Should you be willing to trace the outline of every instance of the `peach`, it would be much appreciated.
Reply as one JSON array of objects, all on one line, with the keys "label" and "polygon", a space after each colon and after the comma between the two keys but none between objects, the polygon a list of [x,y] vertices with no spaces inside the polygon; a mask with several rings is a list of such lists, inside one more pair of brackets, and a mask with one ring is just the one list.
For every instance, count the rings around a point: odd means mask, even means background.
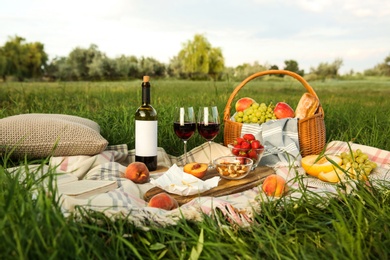
[{"label": "peach", "polygon": [[149,181],[149,177],[150,175],[149,171],[147,167],[144,163],[140,162],[131,162],[127,167],[125,171],[125,178],[132,180],[133,182],[141,184]]},{"label": "peach", "polygon": [[152,207],[159,208],[166,210],[172,210],[178,207],[178,201],[168,194],[164,192],[163,192],[153,196],[149,201],[148,203],[148,207]]},{"label": "peach", "polygon": [[189,163],[184,166],[183,171],[196,177],[200,179],[202,179],[205,175],[207,171],[208,167],[208,165],[207,164],[192,162],[193,163]]},{"label": "peach", "polygon": [[235,107],[236,111],[238,112],[243,111],[251,106],[255,101],[254,99],[247,97],[243,97],[245,98],[241,98],[236,102]]},{"label": "peach", "polygon": [[295,112],[294,111],[287,103],[283,102],[278,102],[275,107],[274,109],[274,113],[277,119],[289,118],[293,118],[295,116]]},{"label": "peach", "polygon": [[268,196],[281,197],[287,190],[287,185],[285,179],[278,175],[274,174],[272,175],[267,176],[262,185],[262,189],[264,193]]}]

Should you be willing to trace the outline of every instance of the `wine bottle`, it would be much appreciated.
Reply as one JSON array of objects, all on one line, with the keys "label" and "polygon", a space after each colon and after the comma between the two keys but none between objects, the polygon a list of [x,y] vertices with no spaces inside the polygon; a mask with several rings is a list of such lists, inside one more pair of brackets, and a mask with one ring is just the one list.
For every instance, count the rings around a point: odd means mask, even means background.
[{"label": "wine bottle", "polygon": [[149,81],[149,76],[144,76],[142,84],[142,104],[137,110],[135,114],[135,161],[142,162],[146,165],[149,171],[154,171],[157,167],[157,132],[158,128],[157,113],[155,109],[151,106],[150,101],[150,93],[151,85]]}]

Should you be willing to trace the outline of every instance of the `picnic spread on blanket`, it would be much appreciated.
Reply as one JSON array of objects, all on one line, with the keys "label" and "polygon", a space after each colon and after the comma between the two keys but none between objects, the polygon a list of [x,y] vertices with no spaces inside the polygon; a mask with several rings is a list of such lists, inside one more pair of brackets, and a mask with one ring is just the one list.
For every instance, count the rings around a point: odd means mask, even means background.
[{"label": "picnic spread on blanket", "polygon": [[[250,225],[259,203],[285,196],[292,199],[302,196],[302,192],[312,192],[324,197],[335,196],[340,192],[348,192],[345,187],[353,189],[355,181],[369,181],[373,183],[388,183],[390,179],[390,152],[373,147],[355,143],[335,140],[326,143],[325,135],[324,112],[316,94],[309,84],[301,77],[292,72],[275,70],[256,73],[244,80],[231,94],[224,111],[224,143],[206,142],[180,156],[173,156],[167,153],[163,147],[157,147],[157,170],[148,171],[148,178],[139,182],[128,179],[128,167],[136,161],[136,149],[130,149],[126,144],[110,145],[99,134],[99,126],[91,120],[73,116],[63,115],[38,114],[20,115],[0,120],[0,126],[4,139],[0,140],[2,145],[10,146],[10,141],[16,142],[28,132],[39,141],[26,137],[26,143],[18,153],[23,154],[29,153],[38,156],[50,156],[46,166],[29,165],[30,172],[38,171],[41,176],[53,171],[58,175],[56,181],[59,192],[59,198],[64,214],[72,214],[77,207],[99,211],[110,217],[122,217],[139,226],[145,226],[147,222],[162,225],[172,225],[183,218],[200,222],[205,215],[212,215],[218,210],[237,224],[244,226]],[[286,74],[298,80],[307,89],[298,106],[307,108],[294,110],[300,117],[288,116],[255,123],[246,123],[247,118],[243,121],[244,109],[238,109],[234,115],[230,114],[232,102],[240,89],[252,79],[265,75],[279,73]],[[286,189],[269,194],[263,183],[268,176],[279,176],[285,181]],[[149,205],[153,197],[160,194],[168,195],[176,203],[169,210]],[[251,168],[243,168],[243,158],[250,157],[248,153],[241,153],[245,149],[237,143],[260,141],[252,150],[257,151],[249,160]],[[51,153],[51,146],[45,142],[52,131],[56,134],[70,131],[66,138],[56,142],[59,153]],[[210,167],[209,163],[218,158],[233,157],[237,161],[234,166],[226,162],[226,166]],[[182,169],[192,161],[193,172],[203,176],[192,175]],[[254,103],[257,109],[261,105],[250,99],[246,109]],[[354,163],[361,166],[362,176]],[[71,151],[67,149],[70,145],[76,148]],[[282,107],[282,114],[286,112],[286,107]],[[12,171],[21,171],[17,166]],[[83,136],[88,136],[89,140],[83,140]],[[311,169],[312,164],[319,167]],[[355,162],[351,156],[359,159]]]},{"label": "picnic spread on blanket", "polygon": [[[339,184],[328,183],[307,175],[301,167],[293,167],[279,165],[275,167],[269,166],[259,166],[251,176],[247,183],[240,183],[245,188],[241,189],[239,185],[232,187],[223,185],[233,181],[221,180],[222,184],[223,189],[216,189],[215,195],[206,193],[202,196],[193,195],[189,196],[175,196],[182,206],[170,211],[157,208],[147,207],[147,199],[161,191],[149,182],[144,184],[136,184],[123,177],[126,165],[134,159],[134,150],[128,150],[126,145],[112,145],[101,153],[93,156],[79,156],[51,157],[47,171],[51,167],[55,167],[58,173],[71,173],[81,180],[113,180],[117,182],[118,188],[86,198],[81,199],[63,195],[62,200],[64,213],[69,213],[79,206],[102,212],[111,217],[125,217],[134,223],[143,226],[147,220],[163,225],[173,225],[183,217],[189,220],[201,221],[203,214],[210,215],[218,209],[240,225],[250,225],[253,212],[259,202],[278,198],[268,197],[262,192],[261,183],[266,175],[275,174],[282,176],[287,182],[291,190],[289,196],[301,196],[299,189],[300,182],[295,180],[297,175],[302,177],[307,190],[324,196],[337,195]],[[374,181],[390,181],[390,152],[363,145],[338,141],[332,141],[327,146],[325,154],[339,154],[343,152],[348,152],[351,147],[353,150],[360,149],[366,153],[379,166],[370,175],[370,179]],[[162,148],[158,148],[158,163],[163,171],[152,173],[150,177],[154,180],[162,176],[166,170],[184,158],[169,156]],[[208,146],[206,144],[195,148],[189,152],[189,156],[194,160],[207,162]],[[221,144],[213,143],[212,151],[214,155],[230,154],[230,150]]]}]

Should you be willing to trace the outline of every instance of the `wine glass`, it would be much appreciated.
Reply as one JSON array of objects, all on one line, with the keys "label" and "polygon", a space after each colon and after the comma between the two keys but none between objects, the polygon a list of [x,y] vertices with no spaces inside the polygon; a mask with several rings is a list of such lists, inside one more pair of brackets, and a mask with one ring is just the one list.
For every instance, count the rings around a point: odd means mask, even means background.
[{"label": "wine glass", "polygon": [[193,135],[195,133],[196,127],[195,115],[193,107],[176,107],[175,110],[175,114],[174,123],[173,125],[175,134],[181,139],[183,140],[184,144],[184,154],[185,156],[184,165],[188,163],[187,158],[187,142]]},{"label": "wine glass", "polygon": [[212,140],[216,137],[219,132],[220,128],[220,118],[218,112],[218,110],[216,106],[209,106],[207,107],[203,107],[199,108],[198,116],[197,121],[197,128],[199,133],[202,137],[208,141],[209,145],[210,157],[209,164],[208,168],[213,168],[212,162],[211,151],[211,144]]}]

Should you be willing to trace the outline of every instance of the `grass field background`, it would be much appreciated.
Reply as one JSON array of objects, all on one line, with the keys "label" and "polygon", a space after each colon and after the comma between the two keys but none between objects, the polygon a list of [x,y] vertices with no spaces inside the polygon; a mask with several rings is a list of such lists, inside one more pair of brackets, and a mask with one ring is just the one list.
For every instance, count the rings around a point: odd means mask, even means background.
[{"label": "grass field background", "polygon": [[[93,83],[89,82],[59,83],[13,83],[0,85],[2,89],[0,96],[0,117],[8,116],[22,113],[60,113],[77,115],[95,120],[102,127],[102,135],[112,144],[128,144],[129,149],[134,148],[134,114],[141,102],[141,81],[130,82],[103,82]],[[382,136],[389,136],[390,130],[390,121],[389,117],[390,105],[388,101],[390,94],[390,81],[381,79],[370,79],[353,81],[331,81],[310,83],[319,97],[325,112],[325,121],[327,132],[327,140],[353,141],[363,144],[390,150],[390,141]],[[228,99],[232,92],[239,82],[211,82],[158,80],[152,82],[152,105],[157,109],[159,120],[159,146],[164,147],[169,154],[178,155],[183,152],[181,142],[173,133],[173,113],[175,106],[186,105],[191,105],[195,108],[205,105],[217,105],[223,121],[223,113]],[[238,98],[248,96],[259,102],[272,102],[285,101],[295,108],[301,96],[306,90],[300,83],[293,79],[283,79],[269,77],[252,80],[244,86],[236,96],[232,105],[231,116],[234,112],[234,103]],[[188,141],[189,150],[204,141],[198,134]],[[223,142],[223,130],[214,141]]]},{"label": "grass field background", "polygon": [[[309,193],[293,203],[283,199],[261,204],[261,214],[255,216],[256,224],[249,229],[232,226],[223,218],[218,221],[208,216],[203,222],[180,221],[177,226],[152,227],[147,232],[121,219],[113,221],[96,212],[82,212],[81,216],[64,217],[56,202],[39,189],[38,195],[32,196],[33,184],[42,181],[30,176],[22,184],[5,169],[4,164],[0,170],[0,259],[198,259],[331,259],[388,259],[390,255],[390,199],[389,186],[369,189],[360,183],[355,193],[327,200]],[[96,121],[101,127],[102,135],[112,144],[127,144],[130,150],[134,148],[134,113],[141,101],[141,81],[121,82],[0,83],[0,118],[23,113],[60,113],[82,116]],[[335,140],[350,141],[390,151],[390,101],[390,79],[368,78],[362,80],[309,82],[318,95],[325,112],[325,121],[328,141]],[[222,119],[227,100],[239,82],[208,82],[164,80],[156,80],[152,82],[152,104],[159,113],[159,145],[172,155],[180,155],[183,151],[182,141],[173,134],[172,112],[176,106],[192,104],[195,108],[205,105],[217,105]],[[259,102],[284,101],[295,107],[305,90],[301,84],[293,79],[266,77],[249,82],[239,93],[234,100],[247,95]],[[188,149],[201,145],[204,141],[197,133],[188,143]],[[214,141],[223,142],[223,130]],[[26,165],[33,162],[19,162]]]}]

